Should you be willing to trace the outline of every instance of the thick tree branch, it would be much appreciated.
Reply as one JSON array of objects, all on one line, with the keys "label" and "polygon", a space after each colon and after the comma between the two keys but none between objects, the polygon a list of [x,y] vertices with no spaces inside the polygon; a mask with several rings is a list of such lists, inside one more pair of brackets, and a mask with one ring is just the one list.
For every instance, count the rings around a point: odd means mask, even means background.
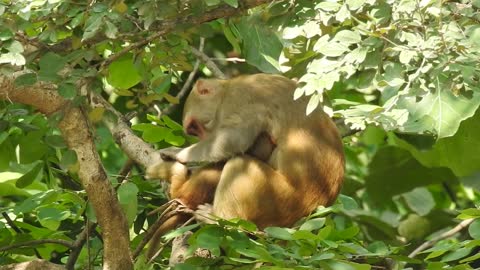
[{"label": "thick tree branch", "polygon": [[102,108],[109,112],[104,114],[103,121],[111,133],[117,143],[127,155],[127,156],[138,164],[146,167],[156,162],[161,159],[160,155],[147,143],[133,133],[123,116],[113,108],[111,104],[100,96],[93,93],[90,99],[90,106],[93,108]]},{"label": "thick tree branch", "polygon": [[98,156],[85,112],[77,107],[73,107],[66,101],[58,95],[54,85],[40,82],[28,87],[14,87],[14,76],[0,76],[0,99],[31,105],[46,115],[63,111],[63,118],[59,124],[60,129],[68,147],[76,153],[80,168],[78,174],[97,215],[98,222],[102,229],[104,244],[104,269],[133,269],[133,264],[130,256],[129,243],[130,243],[128,225],[126,219]]}]

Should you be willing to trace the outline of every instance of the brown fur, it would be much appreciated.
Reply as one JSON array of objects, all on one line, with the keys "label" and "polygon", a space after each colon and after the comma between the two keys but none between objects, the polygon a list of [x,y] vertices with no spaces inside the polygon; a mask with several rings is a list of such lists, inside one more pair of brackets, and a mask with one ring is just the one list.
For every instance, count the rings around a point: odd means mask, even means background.
[{"label": "brown fur", "polygon": [[[165,149],[163,155],[171,157],[181,163],[160,162],[147,170],[148,178],[157,178],[160,174],[172,182],[171,192],[173,198],[179,198],[186,203],[194,200],[193,209],[197,209],[198,203],[211,202],[211,193],[214,189],[213,214],[226,219],[238,217],[252,221],[262,228],[269,226],[289,226],[301,218],[307,215],[320,205],[329,205],[334,201],[342,185],[344,170],[344,159],[341,139],[335,125],[325,113],[318,109],[306,117],[305,110],[309,98],[303,98],[294,102],[293,95],[296,85],[293,81],[278,75],[258,74],[243,76],[229,80],[199,80],[186,101],[184,112],[184,129],[201,138],[198,143],[180,150]],[[200,177],[202,169],[188,179],[158,172],[162,170],[174,171],[183,163],[202,161],[211,162],[226,162],[222,168],[216,167],[216,173],[205,178]],[[261,149],[265,144],[267,149],[256,155],[254,149]],[[253,155],[263,157],[260,159],[242,153],[248,152],[248,147]]]}]

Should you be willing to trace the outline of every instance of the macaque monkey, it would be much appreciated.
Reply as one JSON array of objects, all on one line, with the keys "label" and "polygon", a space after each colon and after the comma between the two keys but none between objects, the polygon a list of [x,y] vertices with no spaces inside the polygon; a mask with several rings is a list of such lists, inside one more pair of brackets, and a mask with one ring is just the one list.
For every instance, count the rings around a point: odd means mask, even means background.
[{"label": "macaque monkey", "polygon": [[[223,167],[225,163],[221,162],[206,165],[196,169],[191,170],[184,164],[174,161],[165,161],[153,165],[147,168],[147,179],[155,178],[168,180],[171,184],[170,189],[170,198],[179,200],[190,209],[197,210],[199,205],[209,204],[213,203],[213,199],[216,188],[220,179]],[[158,228],[150,241],[150,245],[147,254],[147,258],[152,258],[157,250],[161,241],[161,237],[167,232],[173,229],[177,226],[187,221],[192,216],[185,213],[178,213],[167,220]],[[266,133],[261,133],[246,153],[260,160],[266,161],[270,157],[272,152],[275,147]]]},{"label": "macaque monkey", "polygon": [[[307,116],[305,111],[308,100],[307,96],[295,101],[292,96],[296,87],[296,83],[280,75],[257,74],[242,76],[228,80],[198,80],[186,101],[183,116],[183,125],[186,133],[198,136],[199,142],[183,149],[169,148],[160,151],[164,157],[178,162],[160,162],[147,169],[147,178],[164,178],[170,181],[172,198],[203,203],[213,199],[212,214],[225,219],[236,217],[252,221],[260,228],[271,226],[289,226],[322,205],[329,205],[334,201],[342,185],[344,170],[344,158],[341,138],[333,122],[324,112],[318,109]],[[215,165],[195,171],[190,175],[185,164],[191,162],[208,162]],[[210,177],[199,177],[207,173]],[[196,200],[198,196],[203,196],[201,200]],[[194,210],[199,206],[194,204]]]}]

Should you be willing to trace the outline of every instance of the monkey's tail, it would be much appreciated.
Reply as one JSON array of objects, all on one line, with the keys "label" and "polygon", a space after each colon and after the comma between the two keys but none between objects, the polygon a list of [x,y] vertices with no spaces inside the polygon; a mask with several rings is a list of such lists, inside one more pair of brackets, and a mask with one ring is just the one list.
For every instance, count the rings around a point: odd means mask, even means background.
[{"label": "monkey's tail", "polygon": [[146,256],[147,256],[147,260],[151,260],[155,256],[159,249],[161,245],[161,238],[168,232],[183,224],[187,221],[192,217],[190,214],[182,213],[178,213],[169,218],[164,222],[162,224],[156,231],[152,237],[148,248]]}]

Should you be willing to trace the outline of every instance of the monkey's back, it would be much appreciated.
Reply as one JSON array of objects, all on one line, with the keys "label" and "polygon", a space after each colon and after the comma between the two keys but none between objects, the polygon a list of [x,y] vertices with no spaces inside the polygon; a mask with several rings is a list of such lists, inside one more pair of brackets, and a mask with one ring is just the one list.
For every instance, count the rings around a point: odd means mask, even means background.
[{"label": "monkey's back", "polygon": [[277,170],[291,180],[291,186],[298,191],[299,199],[303,202],[305,211],[310,212],[320,205],[327,205],[332,203],[338,194],[343,183],[344,165],[344,158],[342,142],[338,131],[332,120],[319,108],[307,116],[306,109],[309,98],[303,97],[297,100],[293,100],[293,95],[296,88],[296,83],[288,78],[278,75],[257,74],[241,76],[230,80],[228,89],[232,92],[226,95],[231,101],[226,100],[226,104],[235,103],[240,105],[236,108],[232,107],[226,108],[231,112],[237,110],[243,110],[238,116],[240,122],[243,117],[252,117],[261,122],[264,130],[271,136],[277,146],[268,162],[270,166]]}]

